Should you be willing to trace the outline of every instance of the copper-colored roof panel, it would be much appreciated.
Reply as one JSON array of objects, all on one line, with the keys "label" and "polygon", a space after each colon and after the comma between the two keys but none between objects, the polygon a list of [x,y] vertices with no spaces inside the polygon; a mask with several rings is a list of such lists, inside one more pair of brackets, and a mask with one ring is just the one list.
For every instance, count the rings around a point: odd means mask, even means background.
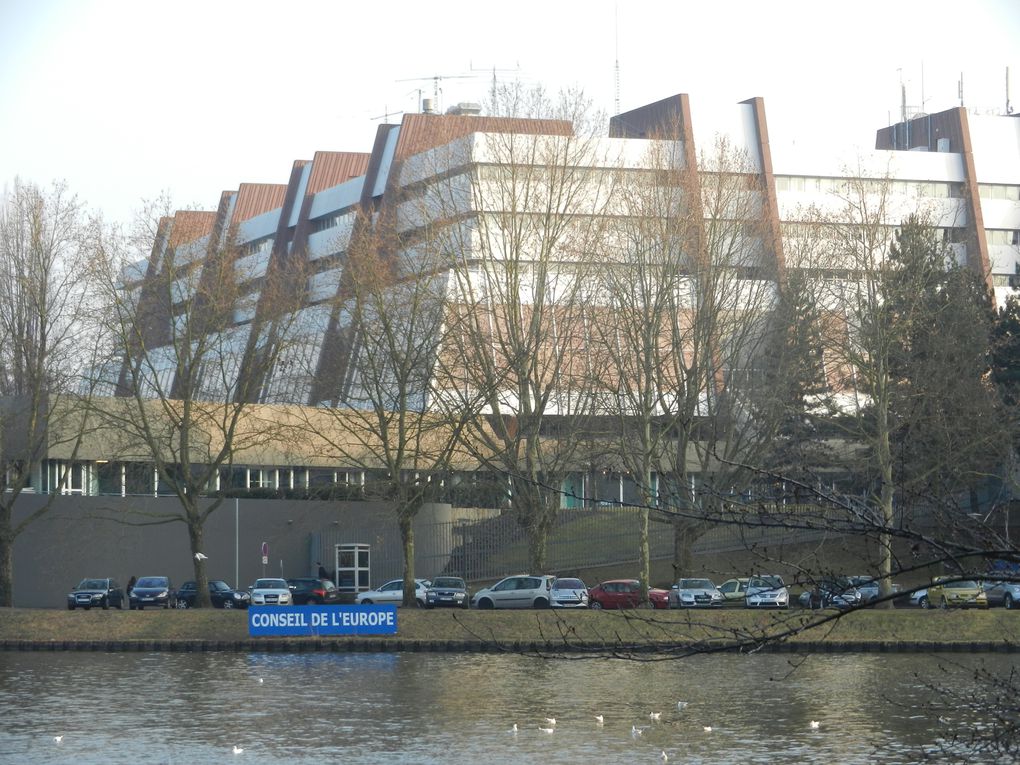
[{"label": "copper-colored roof panel", "polygon": [[370,154],[358,152],[335,152],[319,151],[314,154],[313,165],[305,193],[309,196],[342,183],[353,178],[364,175],[367,171]]},{"label": "copper-colored roof panel", "polygon": [[476,132],[533,134],[538,135],[573,135],[573,124],[567,120],[517,118],[465,115],[408,114],[403,116],[395,157],[397,161]]},{"label": "copper-colored roof panel", "polygon": [[168,243],[172,249],[195,241],[211,233],[215,224],[217,213],[210,211],[194,211],[182,210],[175,213]]},{"label": "copper-colored roof panel", "polygon": [[232,223],[236,224],[257,216],[274,209],[280,208],[283,204],[287,188],[286,184],[263,184],[241,183],[238,190],[232,219]]}]

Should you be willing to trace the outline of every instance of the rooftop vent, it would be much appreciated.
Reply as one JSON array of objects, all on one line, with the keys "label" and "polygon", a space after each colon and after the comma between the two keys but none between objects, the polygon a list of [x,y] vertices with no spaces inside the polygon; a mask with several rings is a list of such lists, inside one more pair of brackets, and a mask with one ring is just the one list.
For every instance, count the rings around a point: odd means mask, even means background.
[{"label": "rooftop vent", "polygon": [[481,111],[481,104],[470,102],[462,102],[448,108],[447,114],[456,115],[478,115]]}]

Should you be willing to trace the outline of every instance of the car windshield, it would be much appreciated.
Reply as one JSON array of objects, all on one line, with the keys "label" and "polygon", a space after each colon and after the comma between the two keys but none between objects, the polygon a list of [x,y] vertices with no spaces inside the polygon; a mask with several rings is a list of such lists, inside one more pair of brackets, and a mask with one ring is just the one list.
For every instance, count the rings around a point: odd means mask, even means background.
[{"label": "car windshield", "polygon": [[159,588],[168,586],[168,579],[164,577],[143,577],[135,583],[135,588]]},{"label": "car windshield", "polygon": [[961,589],[977,589],[977,583],[971,580],[961,580],[959,581],[944,583],[944,588]]},{"label": "car windshield", "polygon": [[778,576],[772,575],[765,575],[756,578],[750,582],[749,586],[763,588],[780,588],[784,586],[782,579]]},{"label": "car windshield", "polygon": [[709,580],[705,579],[684,579],[679,582],[678,589],[713,589],[714,587],[713,583]]},{"label": "car windshield", "polygon": [[463,589],[465,588],[465,584],[464,580],[456,577],[437,577],[431,586],[434,588],[458,588]]},{"label": "car windshield", "polygon": [[557,579],[553,585],[553,589],[557,589],[561,590],[568,589],[586,589],[582,581],[575,578],[568,578],[564,579]]},{"label": "car windshield", "polygon": [[210,584],[210,590],[220,592],[226,592],[232,590],[225,582],[221,581],[211,581]]},{"label": "car windshield", "polygon": [[288,589],[288,586],[285,580],[279,579],[257,579],[254,585],[254,589]]},{"label": "car windshield", "polygon": [[106,589],[106,580],[102,579],[84,579],[75,589],[83,590],[102,589]]}]

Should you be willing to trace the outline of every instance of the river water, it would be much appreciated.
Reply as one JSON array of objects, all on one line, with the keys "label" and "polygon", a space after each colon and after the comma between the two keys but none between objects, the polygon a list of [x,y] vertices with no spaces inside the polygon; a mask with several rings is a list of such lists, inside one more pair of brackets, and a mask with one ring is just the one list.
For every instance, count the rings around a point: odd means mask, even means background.
[{"label": "river water", "polygon": [[[465,763],[491,765],[510,763],[662,763],[663,751],[673,763],[912,763],[955,734],[966,740],[990,719],[946,702],[931,682],[963,692],[986,692],[973,670],[981,668],[1003,677],[1015,666],[1015,658],[1001,655],[713,655],[666,662],[541,659],[510,655],[466,654],[0,653],[0,763],[180,763],[315,763]],[[553,732],[545,732],[545,717],[557,718]]]}]

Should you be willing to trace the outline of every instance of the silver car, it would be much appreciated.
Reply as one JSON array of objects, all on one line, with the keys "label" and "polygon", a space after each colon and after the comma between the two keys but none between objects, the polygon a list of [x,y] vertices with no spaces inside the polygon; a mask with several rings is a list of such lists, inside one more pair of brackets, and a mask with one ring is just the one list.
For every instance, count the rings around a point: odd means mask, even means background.
[{"label": "silver car", "polygon": [[721,607],[726,602],[723,594],[710,579],[700,578],[682,578],[671,589],[669,593],[669,608]]},{"label": "silver car", "polygon": [[589,600],[587,587],[580,578],[558,578],[553,581],[550,592],[550,606],[566,608],[587,608]]},{"label": "silver car", "polygon": [[551,601],[551,587],[555,577],[547,576],[516,575],[504,578],[490,587],[478,590],[472,597],[471,606],[480,609],[507,608],[549,608]]},{"label": "silver car", "polygon": [[782,578],[777,575],[759,575],[750,578],[745,596],[745,607],[750,608],[776,608],[785,609],[789,607],[789,592]]},{"label": "silver car", "polygon": [[[403,600],[403,593],[404,583],[403,578],[388,581],[376,589],[359,593],[355,599],[355,603],[367,605],[376,604],[393,604],[401,607]],[[415,578],[415,597],[416,605],[420,608],[426,607],[427,601],[427,590],[431,583],[429,579],[419,579]]]},{"label": "silver car", "polygon": [[1007,578],[992,577],[981,583],[986,595],[989,607],[1001,606],[1007,609],[1013,609],[1020,608],[1020,582],[1015,576]]},{"label": "silver car", "polygon": [[250,590],[250,606],[275,605],[292,605],[292,598],[289,586],[285,579],[275,578],[260,578],[255,581]]}]

